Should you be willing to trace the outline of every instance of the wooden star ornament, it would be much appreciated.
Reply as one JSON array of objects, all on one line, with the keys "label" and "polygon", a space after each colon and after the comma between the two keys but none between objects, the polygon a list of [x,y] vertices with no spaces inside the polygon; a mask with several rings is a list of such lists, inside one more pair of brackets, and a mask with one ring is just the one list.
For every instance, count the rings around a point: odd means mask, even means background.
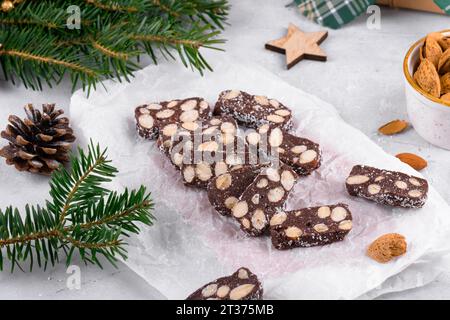
[{"label": "wooden star ornament", "polygon": [[324,51],[318,46],[328,37],[328,31],[323,31],[307,33],[301,31],[298,27],[291,23],[290,22],[286,36],[269,42],[264,45],[266,49],[285,54],[287,67],[289,69],[303,59],[306,59],[322,61],[326,61],[327,57]]}]

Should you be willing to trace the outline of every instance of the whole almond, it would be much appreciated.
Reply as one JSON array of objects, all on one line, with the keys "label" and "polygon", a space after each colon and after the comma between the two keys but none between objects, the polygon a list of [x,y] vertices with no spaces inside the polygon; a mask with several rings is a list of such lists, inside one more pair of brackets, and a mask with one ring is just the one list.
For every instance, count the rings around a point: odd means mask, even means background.
[{"label": "whole almond", "polygon": [[416,170],[420,171],[421,170],[427,167],[428,164],[426,160],[419,156],[411,153],[400,153],[402,154],[397,154],[396,157],[401,161],[409,165]]},{"label": "whole almond", "polygon": [[450,49],[447,49],[441,56],[439,60],[438,66],[438,70],[440,74],[444,74],[450,72]]},{"label": "whole almond", "polygon": [[381,134],[386,135],[392,135],[397,134],[404,131],[409,126],[408,122],[407,122],[403,120],[394,120],[380,127],[378,130]]},{"label": "whole almond", "polygon": [[436,32],[432,32],[427,35],[427,39],[432,39],[436,41],[438,41],[444,38],[445,37],[441,34],[443,33]]},{"label": "whole almond", "polygon": [[403,235],[395,233],[389,233],[381,236],[371,243],[367,250],[367,255],[371,258],[380,263],[386,263],[394,258],[402,255],[406,253],[407,249],[407,243],[405,238]]},{"label": "whole almond", "polygon": [[443,50],[444,51],[445,51],[450,48],[450,37],[445,37],[440,39],[439,38],[438,42],[442,48]]},{"label": "whole almond", "polygon": [[440,77],[441,85],[441,94],[446,94],[450,92],[450,72],[449,72]]},{"label": "whole almond", "polygon": [[[441,90],[440,79],[435,67],[433,63],[429,59],[425,58],[421,62],[418,68],[414,74],[414,78],[418,85],[426,92],[436,97],[440,97]],[[442,59],[444,55],[440,58]]]},{"label": "whole almond", "polygon": [[450,102],[450,93],[446,93],[448,94],[445,94],[441,96],[441,100],[448,102]]},{"label": "whole almond", "polygon": [[437,69],[438,67],[439,61],[443,53],[442,49],[438,42],[434,39],[432,37],[428,37],[425,44],[424,54],[425,58],[429,59],[433,64]]}]

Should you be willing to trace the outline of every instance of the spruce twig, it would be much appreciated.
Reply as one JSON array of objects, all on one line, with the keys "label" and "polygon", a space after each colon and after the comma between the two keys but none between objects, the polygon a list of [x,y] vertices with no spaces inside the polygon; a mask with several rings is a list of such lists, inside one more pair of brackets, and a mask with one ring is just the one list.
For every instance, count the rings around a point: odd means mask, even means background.
[{"label": "spruce twig", "polygon": [[86,153],[79,148],[77,156],[72,156],[70,171],[62,167],[53,174],[50,183],[50,198],[44,207],[27,205],[23,218],[17,208],[9,207],[0,212],[0,270],[3,270],[4,260],[11,262],[11,272],[17,267],[22,268],[21,263],[28,262],[31,271],[36,260],[38,266],[46,268],[49,264],[53,265],[59,261],[59,256],[63,251],[66,256],[66,263],[70,264],[74,252],[78,251],[83,261],[101,266],[98,256],[103,256],[114,265],[118,256],[126,258],[125,243],[122,238],[140,232],[140,224],[153,225],[154,218],[151,213],[153,206],[150,195],[143,186],[136,190],[119,193],[105,188],[103,184],[109,182],[117,175],[117,170],[106,157],[106,151],[91,143]]},{"label": "spruce twig", "polygon": [[[36,1],[26,0],[14,3],[14,8],[6,12],[0,11],[0,42],[2,46],[0,53],[0,68],[6,79],[15,83],[20,79],[26,87],[40,91],[44,82],[50,87],[60,82],[65,73],[70,76],[74,90],[80,85],[89,91],[101,80],[113,78],[129,80],[134,72],[140,68],[138,62],[141,55],[149,55],[156,64],[160,56],[155,52],[159,51],[163,57],[175,58],[174,52],[177,53],[183,64],[197,70],[201,73],[210,67],[201,54],[201,48],[216,49],[225,41],[218,38],[225,23],[229,9],[228,0],[73,0],[69,2],[62,0],[44,0]],[[67,24],[69,14],[66,10],[70,6],[77,6],[80,10],[80,29],[70,29]]]}]

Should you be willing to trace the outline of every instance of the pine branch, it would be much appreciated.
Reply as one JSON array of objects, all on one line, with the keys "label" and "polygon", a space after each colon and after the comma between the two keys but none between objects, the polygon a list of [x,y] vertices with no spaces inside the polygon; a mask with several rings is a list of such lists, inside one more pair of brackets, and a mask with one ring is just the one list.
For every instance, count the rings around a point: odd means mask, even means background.
[{"label": "pine branch", "polygon": [[48,264],[53,265],[58,262],[61,251],[66,255],[66,263],[70,264],[74,252],[78,251],[82,260],[86,263],[93,263],[102,266],[97,256],[103,256],[114,265],[118,255],[126,259],[125,243],[122,239],[132,233],[136,234],[140,232],[140,225],[152,225],[154,218],[151,212],[153,204],[145,187],[130,191],[126,189],[121,193],[104,188],[103,184],[112,180],[117,173],[117,169],[110,165],[110,161],[106,157],[106,150],[101,150],[99,146],[95,146],[91,143],[86,153],[79,148],[77,156],[72,156],[70,171],[62,167],[52,175],[50,183],[50,194],[51,200],[47,201],[45,207],[26,205],[23,219],[18,210],[12,207],[7,207],[4,211],[0,210],[0,270],[2,270],[5,258],[11,263],[11,272],[16,266],[22,269],[21,263],[28,261],[31,271],[36,260],[39,267],[46,268]]},{"label": "pine branch", "polygon": [[[199,51],[203,48],[216,49],[225,41],[217,38],[226,20],[229,8],[227,0],[73,0],[69,3],[64,0],[26,0],[16,3],[14,8],[7,12],[0,12],[0,65],[6,79],[15,83],[20,79],[28,88],[41,89],[44,82],[49,86],[59,83],[66,73],[71,77],[74,91],[80,84],[83,89],[89,90],[102,80],[113,78],[129,80],[134,72],[140,68],[137,62],[140,55],[148,54],[156,64],[160,56],[175,59],[176,52],[183,64],[197,70],[201,73],[206,69],[211,69]],[[67,22],[69,15],[66,11],[69,5],[76,5],[80,10],[80,29],[68,29]]]},{"label": "pine branch", "polygon": [[42,89],[42,82],[46,82],[50,86],[54,83],[58,83],[67,71],[79,80],[74,81],[74,86],[80,81],[84,87],[93,82],[100,80],[105,71],[96,66],[95,61],[91,56],[83,56],[78,52],[74,52],[72,48],[55,45],[55,37],[48,33],[48,32],[30,29],[11,29],[4,33],[0,32],[0,42],[2,45],[0,49],[0,63],[4,72],[6,80],[10,79],[14,83],[18,77],[23,81],[24,85],[33,89]]},{"label": "pine branch", "polygon": [[129,58],[129,54],[127,53],[115,51],[103,45],[96,40],[92,39],[91,42],[92,46],[103,54],[107,56],[115,59],[124,60],[128,60]]},{"label": "pine branch", "polygon": [[163,0],[149,0],[153,8],[157,9],[162,13],[166,13],[170,19],[171,18],[184,22],[192,21],[197,22],[201,21],[212,29],[217,28],[223,29],[223,25],[227,17],[229,6],[227,1],[221,0],[209,1],[211,0],[195,0],[185,1]]},{"label": "pine branch", "polygon": [[131,0],[129,4],[125,5],[121,5],[116,1],[112,3],[110,2],[112,1],[92,0],[85,0],[86,3],[94,6],[102,10],[110,11],[114,12],[118,12],[135,13],[143,9],[141,5],[141,7],[139,7],[140,2]]},{"label": "pine branch", "polygon": [[159,0],[150,0],[153,6],[157,7],[157,8],[173,17],[177,18],[180,17],[180,13],[172,9],[168,6],[163,3]]},{"label": "pine branch", "polygon": [[59,66],[70,69],[75,72],[81,72],[85,73],[90,76],[95,76],[95,71],[86,67],[84,67],[79,64],[72,62],[61,60],[51,57],[32,54],[25,51],[16,50],[12,49],[13,50],[2,49],[0,51],[0,55],[12,57],[18,57],[24,60],[40,63]]},{"label": "pine branch", "polygon": [[50,21],[48,22],[43,22],[37,21],[30,19],[24,18],[16,19],[5,17],[7,18],[0,19],[0,25],[18,26],[16,27],[18,27],[26,25],[31,26],[39,26],[45,28],[51,29],[55,29],[58,27],[55,23]]},{"label": "pine branch", "polygon": [[159,24],[150,27],[142,26],[137,34],[133,34],[131,38],[140,42],[148,54],[153,58],[156,64],[156,56],[154,52],[155,48],[159,49],[162,53],[174,59],[175,58],[168,49],[171,48],[176,50],[181,60],[185,66],[195,66],[201,73],[206,69],[212,70],[199,51],[201,47],[213,49],[217,49],[215,46],[225,41],[216,38],[218,31],[211,31],[208,26],[201,27],[196,25],[189,30],[170,25],[161,20]]},{"label": "pine branch", "polygon": [[[26,28],[30,27],[34,28],[39,27],[39,28],[56,30],[57,29],[61,32],[65,32],[67,37],[71,34],[67,30],[66,24],[67,14],[64,7],[61,7],[57,2],[59,1],[53,1],[50,3],[47,1],[29,1],[22,4],[16,8],[6,13],[0,13],[0,26],[3,26],[6,31],[5,24],[8,28],[13,27]],[[88,25],[98,12],[98,9],[90,8],[82,11],[83,18],[81,22],[84,25]]]}]

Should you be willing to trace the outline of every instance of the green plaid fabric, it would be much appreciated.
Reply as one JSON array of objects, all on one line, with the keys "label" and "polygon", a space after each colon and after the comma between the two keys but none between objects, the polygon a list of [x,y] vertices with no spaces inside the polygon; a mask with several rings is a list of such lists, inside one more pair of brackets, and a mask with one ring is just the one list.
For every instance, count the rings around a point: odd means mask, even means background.
[{"label": "green plaid fabric", "polygon": [[447,13],[445,14],[450,14],[450,0],[434,0],[435,3],[442,9]]},{"label": "green plaid fabric", "polygon": [[[294,1],[304,16],[320,24],[330,28],[337,29],[353,20],[360,15],[365,13],[368,6],[373,5],[377,0],[294,0]],[[434,2],[448,14],[450,13],[450,0],[434,0]]]}]

